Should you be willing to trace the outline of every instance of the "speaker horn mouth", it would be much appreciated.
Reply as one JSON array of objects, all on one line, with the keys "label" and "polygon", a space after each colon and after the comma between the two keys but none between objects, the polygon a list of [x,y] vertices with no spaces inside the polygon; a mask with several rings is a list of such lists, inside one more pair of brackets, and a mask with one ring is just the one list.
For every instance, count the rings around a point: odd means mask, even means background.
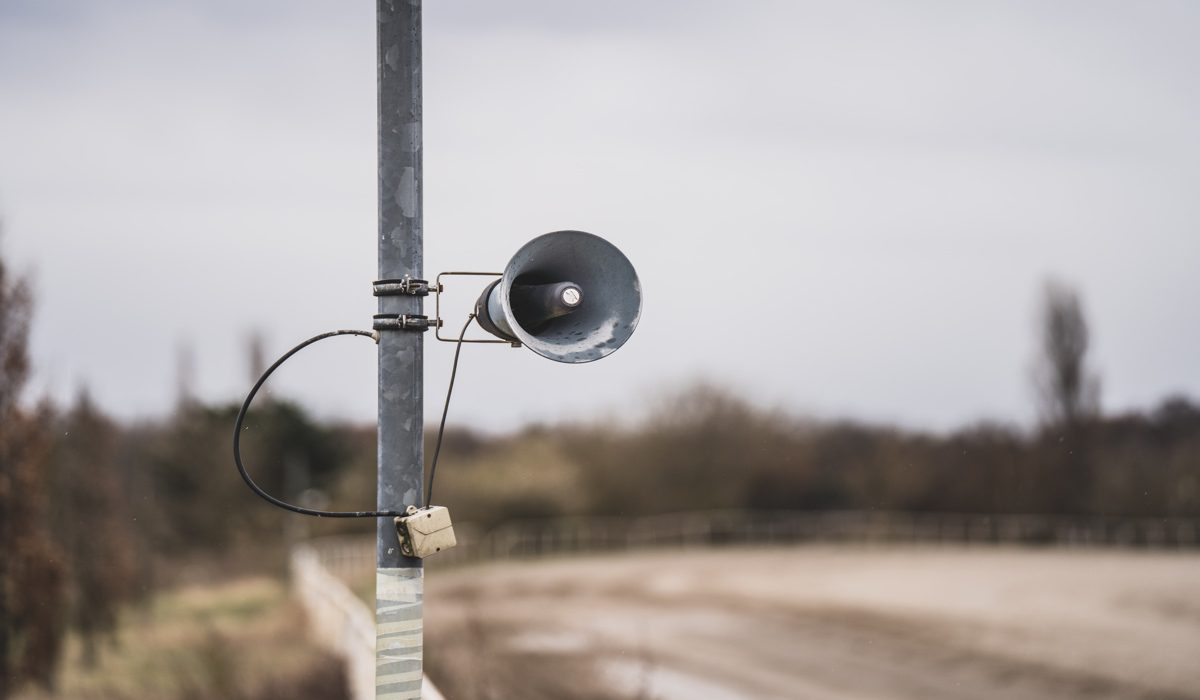
[{"label": "speaker horn mouth", "polygon": [[574,364],[593,361],[611,354],[627,340],[637,325],[641,310],[641,290],[637,274],[628,260],[616,247],[594,234],[578,231],[558,231],[540,236],[523,245],[508,263],[501,278],[488,286],[476,302],[476,316],[481,327],[500,338],[523,345],[537,354],[555,361]]}]

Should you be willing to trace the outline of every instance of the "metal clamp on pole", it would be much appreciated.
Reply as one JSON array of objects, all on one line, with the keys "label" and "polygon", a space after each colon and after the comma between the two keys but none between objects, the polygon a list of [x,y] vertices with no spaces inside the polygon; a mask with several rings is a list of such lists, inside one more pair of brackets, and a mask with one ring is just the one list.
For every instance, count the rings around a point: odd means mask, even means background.
[{"label": "metal clamp on pole", "polygon": [[394,330],[404,330],[425,332],[435,324],[426,315],[408,314],[375,314],[373,318],[373,329],[377,331]]},{"label": "metal clamp on pole", "polygon": [[406,276],[400,279],[388,279],[378,280],[373,283],[373,295],[377,297],[382,296],[427,296],[431,291],[427,280]]}]

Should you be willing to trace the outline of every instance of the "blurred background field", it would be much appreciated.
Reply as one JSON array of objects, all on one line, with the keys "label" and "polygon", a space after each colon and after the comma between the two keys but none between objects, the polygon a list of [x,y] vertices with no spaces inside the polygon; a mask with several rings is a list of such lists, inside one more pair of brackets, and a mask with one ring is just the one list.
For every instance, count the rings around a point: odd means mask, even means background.
[{"label": "blurred background field", "polygon": [[[428,671],[450,698],[689,697],[1196,697],[1200,626],[1193,593],[1200,582],[1200,406],[1179,395],[1146,410],[1104,415],[1091,395],[1083,308],[1071,290],[1049,289],[1041,318],[1042,422],[1033,430],[991,422],[938,433],[846,420],[815,419],[750,403],[728,388],[704,383],[680,388],[627,415],[534,425],[506,434],[452,427],[446,435],[437,499],[457,515],[461,546],[428,561]],[[353,662],[330,653],[343,634],[305,623],[306,613],[285,594],[292,551],[313,542],[325,567],[369,603],[372,597],[373,523],[299,518],[262,505],[245,487],[228,462],[233,404],[206,404],[182,392],[171,415],[126,423],[109,417],[85,391],[68,407],[17,400],[29,367],[24,332],[32,307],[25,284],[7,272],[0,281],[5,377],[2,502],[5,692],[15,697],[207,698],[326,697],[352,692]],[[290,500],[336,508],[359,508],[373,490],[375,439],[373,427],[317,419],[286,396],[271,395],[252,412],[243,439],[258,483]],[[261,371],[263,351],[256,340],[245,348],[250,374]]]},{"label": "blurred background field", "polygon": [[[722,512],[646,518],[623,527],[606,520],[532,521],[504,527],[499,546],[464,537],[476,560],[430,560],[427,617],[428,671],[447,697],[614,698],[1012,698],[1196,698],[1200,610],[1194,591],[1200,583],[1200,560],[1190,548],[1103,544],[1076,519],[1061,533],[1091,544],[1015,545],[1002,537],[1019,533],[1015,519],[952,516],[864,518],[851,514],[758,517],[748,513]],[[369,603],[373,601],[373,547],[358,538],[327,538],[314,545],[318,559]],[[605,536],[577,537],[588,530]]]},{"label": "blurred background field", "polygon": [[619,556],[562,559],[535,563],[501,563],[443,574],[428,595],[429,671],[447,697],[734,699],[740,698],[1196,698],[1200,685],[1197,587],[1200,583],[1200,559],[1193,555],[1082,550],[895,546],[816,545],[684,551],[657,550]]},{"label": "blurred background field", "polygon": [[[497,434],[453,427],[447,432],[437,498],[458,515],[461,545],[427,562],[427,669],[449,698],[1120,697],[1196,698],[1200,624],[1193,593],[1200,582],[1200,406],[1176,396],[1147,411],[1104,416],[1078,383],[1040,395],[1046,420],[1035,430],[986,423],[938,434],[854,421],[818,420],[753,405],[725,387],[699,383],[662,396],[638,416],[568,421]],[[228,463],[231,404],[204,404],[183,393],[169,417],[132,423],[115,421],[83,392],[69,408],[7,401],[3,437],[4,626],[8,691],[15,697],[207,698],[328,697],[352,692],[352,663],[330,653],[340,634],[305,624],[306,614],[287,594],[289,552],[313,542],[322,564],[368,604],[374,596],[372,523],[294,518],[257,502]],[[373,489],[374,431],[370,426],[316,420],[300,405],[274,394],[253,411],[243,440],[257,481],[292,501],[356,508]],[[1043,349],[1047,373],[1088,375],[1086,352],[1056,354],[1054,319],[1086,323],[1073,296],[1046,297]],[[5,280],[6,328],[21,330],[31,308],[23,285]],[[9,332],[4,347],[10,392],[26,371],[22,334]],[[252,341],[245,352],[252,373],[261,370],[261,348]]]}]

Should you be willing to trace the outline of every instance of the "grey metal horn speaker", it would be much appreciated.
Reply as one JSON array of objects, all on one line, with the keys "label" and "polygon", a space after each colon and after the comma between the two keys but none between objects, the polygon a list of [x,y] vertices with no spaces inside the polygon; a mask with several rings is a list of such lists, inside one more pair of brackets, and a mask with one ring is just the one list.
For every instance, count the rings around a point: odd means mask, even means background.
[{"label": "grey metal horn speaker", "polygon": [[639,280],[633,266],[620,250],[599,236],[580,231],[559,231],[539,236],[522,246],[507,265],[501,278],[487,287],[477,301],[475,310],[480,326],[497,337],[522,344],[543,357],[565,363],[583,363],[600,359],[614,352],[632,335],[640,317],[642,297]]}]

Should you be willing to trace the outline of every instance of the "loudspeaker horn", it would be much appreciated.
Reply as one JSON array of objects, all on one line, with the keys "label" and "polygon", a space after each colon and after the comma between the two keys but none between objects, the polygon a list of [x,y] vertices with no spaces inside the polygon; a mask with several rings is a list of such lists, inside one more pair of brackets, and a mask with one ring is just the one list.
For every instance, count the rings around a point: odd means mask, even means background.
[{"label": "loudspeaker horn", "polygon": [[522,344],[543,357],[563,363],[586,363],[606,357],[624,344],[636,328],[641,312],[642,296],[639,279],[631,263],[619,249],[599,236],[581,231],[559,231],[541,235],[522,246],[505,267],[502,277],[484,289],[476,304],[475,312],[479,323],[484,329],[502,339]]}]

